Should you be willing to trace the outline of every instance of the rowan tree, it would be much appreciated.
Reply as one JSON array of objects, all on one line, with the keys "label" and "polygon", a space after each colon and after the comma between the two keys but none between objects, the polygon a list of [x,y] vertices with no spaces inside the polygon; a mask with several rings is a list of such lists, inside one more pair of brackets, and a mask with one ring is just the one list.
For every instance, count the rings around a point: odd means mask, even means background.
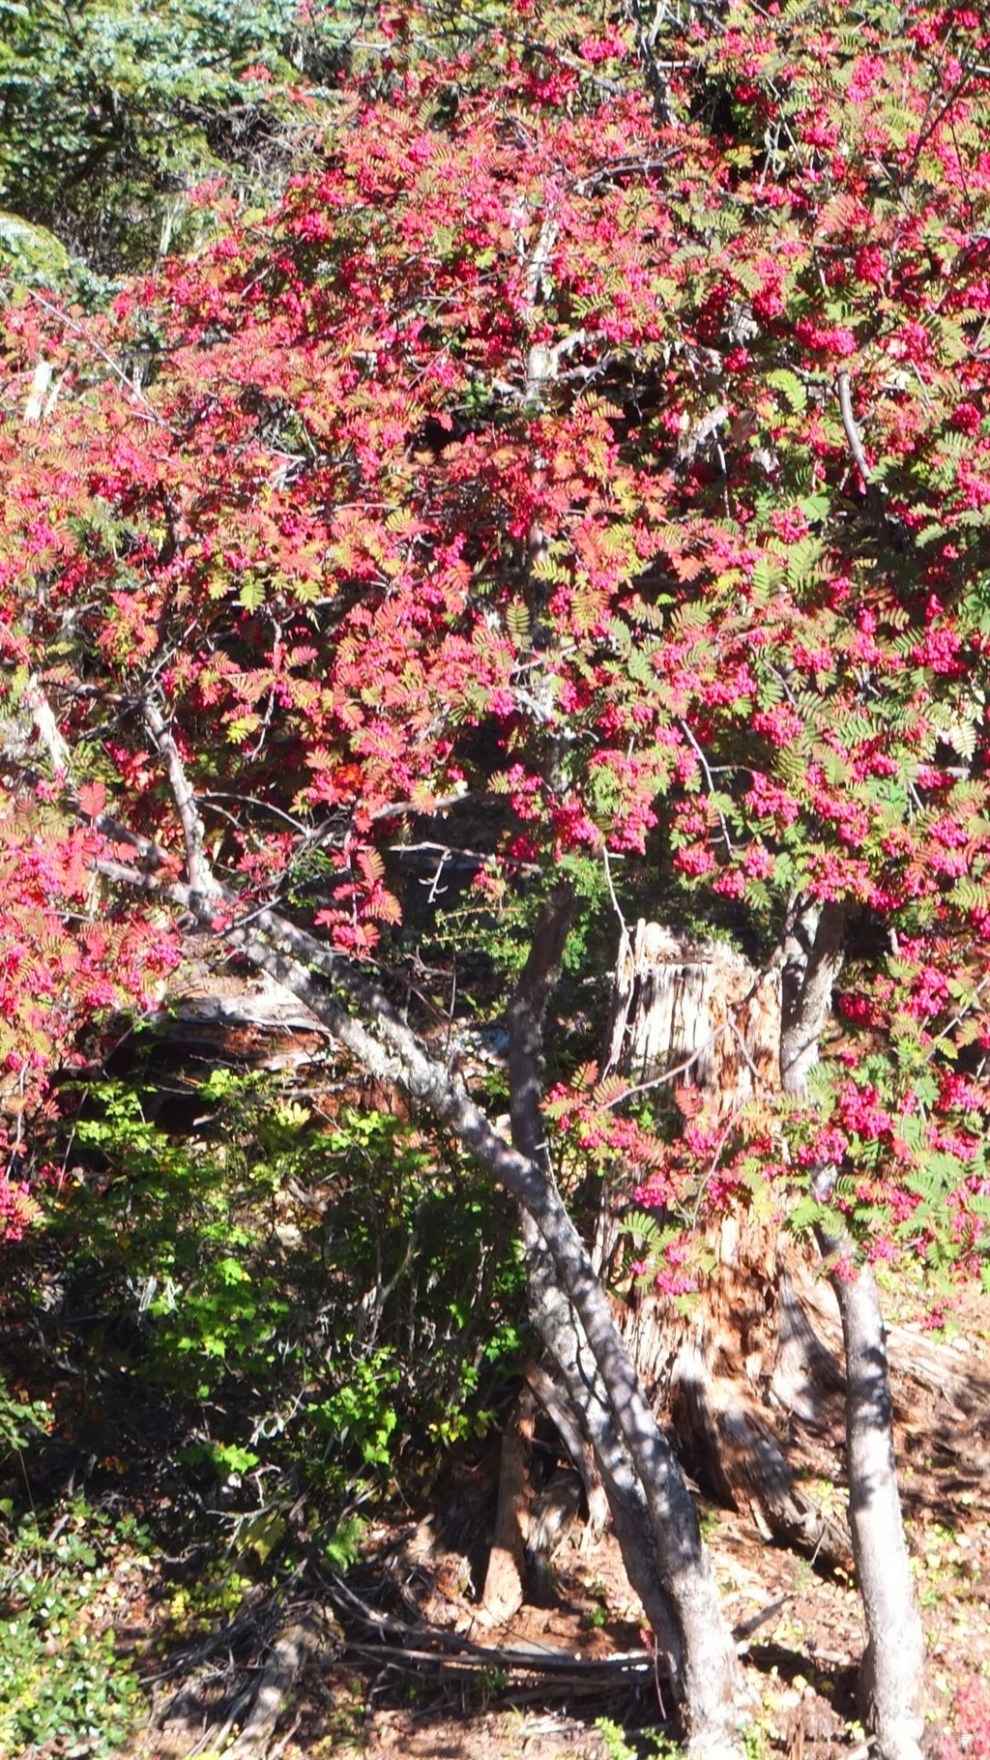
[{"label": "rowan tree", "polygon": [[[30,294],[5,316],[3,569],[8,821],[64,877],[44,925],[71,976],[50,1005],[59,1035],[110,1002],[74,975],[81,946],[135,997],[188,921],[287,981],[375,1073],[397,1081],[460,1136],[522,1208],[539,1326],[595,1446],[635,1585],[668,1653],[697,1752],[733,1752],[736,1678],[689,1499],[617,1341],[608,1308],[550,1177],[539,1091],[543,1023],[570,927],[591,899],[718,922],[783,993],[779,1081],[718,1127],[700,1118],[667,1143],[586,1072],[554,1097],[555,1119],[673,1221],[651,1275],[667,1279],[692,1251],[684,1219],[752,1211],[817,1233],[846,1328],[854,1544],[871,1632],[870,1711],[886,1760],[919,1753],[921,1653],[890,1459],[889,1398],[871,1263],[905,1258],[934,1270],[975,1267],[986,1242],[983,1052],[990,1041],[986,793],[990,419],[985,340],[990,291],[987,43],[981,14],[958,6],[684,6],[648,30],[637,9],[559,8],[549,24],[521,0],[498,29],[452,60],[415,58],[406,14],[378,14],[395,51],[347,84],[318,170],[295,177],[276,211],[122,293],[108,318],[88,321]],[[520,954],[506,984],[513,1144],[501,1138],[443,1055],[394,1008],[414,947],[439,933],[409,877],[422,853],[467,875],[477,920],[516,934]],[[23,895],[9,862],[3,892],[22,937],[43,932]],[[100,879],[83,909],[78,864]]]}]

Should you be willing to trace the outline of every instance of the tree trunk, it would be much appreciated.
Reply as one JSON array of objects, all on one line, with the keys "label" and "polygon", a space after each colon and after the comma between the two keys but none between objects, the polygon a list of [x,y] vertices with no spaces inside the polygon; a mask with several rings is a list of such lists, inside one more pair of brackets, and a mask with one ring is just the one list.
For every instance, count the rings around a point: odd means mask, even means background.
[{"label": "tree trunk", "polygon": [[[893,1438],[893,1412],[883,1323],[875,1280],[867,1264],[852,1277],[833,1274],[831,1279],[841,1315],[846,1361],[846,1423],[849,1512],[859,1588],[867,1621],[868,1641],[862,1665],[861,1687],[867,1724],[875,1736],[881,1760],[920,1760],[924,1718],[924,1641],[911,1572],[897,1484]],[[840,906],[806,902],[795,907],[785,950],[781,1071],[783,1090],[803,1099],[830,1007],[832,990],[842,961],[844,922]],[[827,1198],[836,1170],[824,1167],[815,1174],[815,1189]],[[824,1255],[833,1259],[841,1243],[818,1232]]]},{"label": "tree trunk", "polygon": [[[603,1356],[595,1338],[604,1316],[580,1303],[575,1282],[562,1279],[551,1237],[532,1209],[521,1214],[532,1315],[537,1332],[558,1368],[593,1449],[629,1579],[640,1598],[668,1665],[691,1753],[718,1760],[739,1754],[736,1736],[741,1710],[741,1682],[733,1642],[721,1614],[713,1575],[693,1503],[681,1473],[624,1351],[625,1368]],[[514,1145],[551,1183],[540,1104],[542,1037],[546,1006],[557,975],[574,902],[569,888],[561,886],[546,905],[508,1011],[510,1111]],[[619,1337],[598,1280],[594,1284],[616,1343]]]},{"label": "tree trunk", "polygon": [[528,1535],[529,1492],[527,1471],[536,1400],[527,1386],[516,1403],[502,1434],[498,1499],[494,1533],[481,1601],[483,1613],[495,1624],[502,1624],[517,1612],[524,1599],[525,1554]]},{"label": "tree trunk", "polygon": [[631,1587],[640,1600],[676,1691],[685,1664],[675,1607],[666,1590],[645,1494],[616,1426],[601,1377],[573,1309],[557,1282],[542,1239],[531,1220],[523,1219],[523,1237],[531,1318],[538,1337],[558,1370],[570,1402],[590,1443],[606,1493],[613,1527]]},{"label": "tree trunk", "polygon": [[851,1280],[833,1279],[841,1311],[847,1370],[847,1462],[850,1518],[857,1574],[869,1635],[862,1665],[860,1685],[865,1723],[877,1735],[881,1760],[920,1760],[924,1720],[924,1638],[916,1603],[897,1484],[892,1431],[892,1410],[884,1329],[875,1281],[867,1265]]},{"label": "tree trunk", "polygon": [[[774,1230],[723,1223],[713,1243],[720,1264],[676,1351],[655,1312],[652,1327],[639,1316],[637,1363],[649,1382],[665,1386],[681,1445],[701,1477],[737,1508],[749,1509],[760,1531],[825,1558],[840,1559],[849,1550],[846,1535],[799,1490],[758,1396],[783,1406],[793,1417],[815,1424],[834,1411],[840,1372],[796,1295],[794,1277],[781,1274]],[[609,1038],[608,1064],[619,1062],[638,1080],[673,1069],[713,1117],[730,1119],[763,1081],[800,1099],[806,1096],[842,958],[845,923],[841,906],[798,900],[788,924],[779,993],[736,956],[714,944],[692,947],[656,925],[639,924],[633,942],[623,935]],[[845,1403],[850,1530],[869,1636],[863,1667],[864,1708],[883,1760],[920,1760],[924,1654],[896,1483],[887,1361],[876,1284],[867,1266],[852,1280],[831,1277],[841,1319],[846,1360]],[[825,1167],[816,1177],[825,1197],[835,1172]],[[819,1242],[827,1259],[840,1243]]]},{"label": "tree trunk", "polygon": [[[375,976],[266,907],[226,932],[225,940],[303,1001],[376,1082],[401,1088],[453,1134],[481,1168],[509,1194],[525,1226],[535,1225],[561,1303],[568,1308],[579,1347],[574,1363],[575,1384],[593,1369],[620,1457],[612,1463],[591,1436],[616,1521],[616,1530],[630,1566],[643,1579],[634,1551],[647,1527],[658,1571],[651,1609],[663,1599],[672,1611],[679,1648],[679,1671],[675,1685],[690,1753],[700,1760],[740,1760],[741,1677],[733,1642],[722,1615],[710,1561],[702,1542],[695,1509],[671,1446],[662,1433],[618,1331],[605,1291],[542,1157],[537,1160],[508,1142],[469,1095],[459,1074],[403,1021]],[[209,923],[222,896],[219,888],[155,882],[155,891]],[[540,1117],[537,1068],[523,1062],[519,1103]],[[645,1520],[631,1534],[622,1503],[624,1457],[631,1503],[642,1509]],[[141,873],[110,859],[100,865],[106,875],[138,886]],[[181,772],[181,760],[169,751],[170,765]],[[657,1639],[672,1649],[666,1627]]]}]

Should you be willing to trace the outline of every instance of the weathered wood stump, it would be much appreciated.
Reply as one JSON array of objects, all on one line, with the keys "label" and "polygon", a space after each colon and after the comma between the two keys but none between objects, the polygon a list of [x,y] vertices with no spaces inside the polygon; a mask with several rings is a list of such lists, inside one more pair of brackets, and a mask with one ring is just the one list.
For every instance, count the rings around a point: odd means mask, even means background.
[{"label": "weathered wood stump", "polygon": [[[687,1319],[659,1295],[639,1295],[623,1317],[640,1373],[667,1408],[686,1461],[712,1495],[751,1515],[760,1533],[832,1563],[847,1560],[851,1543],[844,1523],[824,1514],[797,1484],[787,1454],[788,1431],[797,1422],[829,1427],[841,1421],[842,1370],[830,1346],[820,1338],[797,1293],[795,1273],[801,1254],[795,1243],[781,1243],[777,1226],[748,1216],[723,1219],[708,1232],[716,1267]],[[605,1055],[606,1072],[619,1071],[641,1084],[667,1075],[697,1096],[696,1113],[728,1127],[750,1101],[780,1089],[781,992],[777,973],[761,974],[737,951],[719,942],[693,943],[660,925],[641,921],[620,943]],[[800,1282],[810,1284],[812,1273],[805,1267]]]}]

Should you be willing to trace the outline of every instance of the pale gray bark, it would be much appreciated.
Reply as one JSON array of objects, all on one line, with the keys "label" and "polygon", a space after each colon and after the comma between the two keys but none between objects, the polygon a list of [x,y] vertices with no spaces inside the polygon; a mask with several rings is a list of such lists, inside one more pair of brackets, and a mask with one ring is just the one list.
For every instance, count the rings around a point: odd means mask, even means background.
[{"label": "pale gray bark", "polygon": [[[859,1587],[867,1622],[868,1642],[861,1673],[864,1709],[877,1745],[878,1760],[921,1760],[924,1692],[924,1642],[905,1537],[896,1475],[890,1391],[884,1329],[876,1283],[869,1266],[862,1266],[853,1277],[831,1277],[840,1312],[846,1356],[846,1420],[849,1515]],[[806,1094],[842,958],[844,922],[840,906],[805,902],[795,909],[785,951],[781,1074],[784,1090],[800,1098]],[[827,1197],[835,1170],[823,1168],[816,1174],[816,1190]],[[842,1243],[819,1232],[819,1243],[826,1257],[834,1257]]]},{"label": "pale gray bark", "polygon": [[886,1343],[877,1289],[871,1269],[865,1265],[852,1280],[835,1279],[845,1342],[847,1385],[847,1465],[850,1489],[849,1514],[859,1587],[864,1606],[869,1637],[862,1665],[861,1689],[868,1728],[876,1733],[882,1760],[920,1760],[923,1731],[924,1639],[915,1597],[896,1478]]},{"label": "pale gray bark", "polygon": [[[673,1453],[663,1436],[627,1356],[629,1392],[619,1399],[571,1285],[560,1277],[553,1245],[535,1216],[522,1213],[528,1280],[534,1325],[561,1374],[592,1445],[605,1488],[628,1576],[643,1605],[669,1668],[685,1726],[699,1756],[737,1753],[734,1734],[738,1721],[739,1679],[733,1642],[723,1620],[694,1505]],[[558,971],[574,902],[569,887],[560,886],[544,909],[508,1011],[510,1112],[514,1146],[552,1183],[540,1105],[543,1019]],[[666,1490],[660,1500],[655,1481],[646,1480],[633,1438],[648,1439],[653,1473],[661,1463]],[[606,1297],[596,1279],[596,1286],[614,1331]]]},{"label": "pale gray bark", "polygon": [[[468,1093],[459,1075],[438,1059],[396,1014],[380,985],[272,912],[261,912],[250,926],[229,931],[226,938],[303,1000],[375,1079],[401,1087],[446,1126],[537,1226],[552,1261],[555,1277],[573,1308],[607,1395],[608,1407],[643,1494],[656,1547],[659,1582],[674,1609],[684,1652],[680,1680],[684,1723],[692,1751],[702,1760],[737,1760],[740,1750],[736,1741],[738,1670],[734,1646],[722,1616],[711,1564],[701,1541],[695,1510],[672,1449],[661,1432],[633,1368],[588,1254],[550,1176],[501,1137]],[[315,981],[300,955],[335,979],[361,1014],[352,1013]]]},{"label": "pale gray bark", "polygon": [[590,1442],[607,1497],[613,1527],[631,1585],[656,1636],[659,1650],[677,1692],[683,1671],[682,1645],[672,1602],[664,1590],[655,1537],[644,1492],[633,1469],[610,1408],[604,1385],[572,1306],[555,1277],[542,1237],[530,1219],[523,1217],[522,1228],[531,1314],[535,1330],[559,1373],[571,1403]]},{"label": "pale gray bark", "polygon": [[[175,744],[157,713],[149,726],[167,770],[186,842],[189,884],[161,883],[155,875],[110,859],[98,865],[107,876],[183,906],[211,929],[222,912],[232,918],[222,938],[303,1002],[376,1081],[401,1088],[453,1134],[538,1230],[562,1295],[572,1310],[580,1344],[579,1363],[593,1362],[619,1444],[642,1498],[655,1550],[658,1589],[673,1611],[681,1652],[677,1682],[689,1752],[701,1760],[740,1760],[741,1683],[734,1645],[722,1615],[712,1567],[700,1535],[695,1509],[672,1448],[660,1429],[624,1345],[588,1253],[545,1166],[504,1139],[469,1094],[461,1076],[401,1019],[377,979],[271,909],[261,908],[239,923],[236,898],[217,883],[206,862],[202,821]],[[519,1103],[531,1118],[534,1089],[527,1078]]]},{"label": "pale gray bark", "polygon": [[792,909],[784,944],[784,963],[782,975],[782,1018],[780,1044],[780,1070],[782,1090],[800,1097],[806,1093],[809,1075],[817,1062],[821,1036],[831,1008],[832,990],[842,963],[845,916],[842,906],[832,903],[821,904],[812,900],[798,900]]}]

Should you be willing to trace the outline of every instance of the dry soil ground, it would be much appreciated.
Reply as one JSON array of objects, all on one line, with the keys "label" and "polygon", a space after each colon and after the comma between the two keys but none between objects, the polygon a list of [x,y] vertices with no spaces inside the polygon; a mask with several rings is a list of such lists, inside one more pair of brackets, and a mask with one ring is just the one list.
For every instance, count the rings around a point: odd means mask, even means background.
[{"label": "dry soil ground", "polygon": [[[282,1615],[298,1637],[295,1683],[281,1700],[279,1680],[269,1681],[278,1714],[250,1740],[241,1735],[252,1693],[237,1706],[238,1631],[254,1644],[255,1686],[273,1652],[275,1631],[242,1623],[225,1647],[190,1662],[178,1697],[174,1678],[159,1688],[155,1722],[130,1749],[141,1760],[227,1753],[259,1760],[386,1760],[405,1755],[430,1760],[611,1760],[670,1751],[657,1736],[667,1710],[614,1542],[608,1534],[592,1546],[577,1527],[555,1559],[556,1603],[553,1607],[524,1606],[509,1626],[494,1631],[481,1624],[468,1559],[441,1544],[428,1546],[442,1512],[375,1529],[370,1554],[344,1581],[328,1579],[322,1607],[306,1597]],[[961,1315],[955,1344],[932,1344],[911,1320],[895,1330],[895,1358],[916,1363],[917,1374],[898,1376],[897,1438],[905,1512],[928,1644],[932,1694],[930,1752],[947,1760],[990,1757],[990,1684],[990,1547],[990,1302],[974,1296]],[[868,1760],[856,1704],[855,1674],[864,1639],[858,1595],[849,1575],[820,1576],[810,1561],[764,1543],[745,1512],[703,1508],[704,1526],[757,1709],[747,1749],[750,1760]],[[833,1436],[805,1446],[801,1469],[823,1499],[843,1500],[841,1442]],[[959,1689],[969,1682],[969,1711],[957,1727]],[[973,1704],[987,1705],[984,1731]]]}]

